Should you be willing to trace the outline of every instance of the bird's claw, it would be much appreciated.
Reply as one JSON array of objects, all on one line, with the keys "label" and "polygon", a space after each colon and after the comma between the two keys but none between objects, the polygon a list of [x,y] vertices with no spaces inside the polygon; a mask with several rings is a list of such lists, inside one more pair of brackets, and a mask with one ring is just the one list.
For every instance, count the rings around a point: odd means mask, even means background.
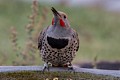
[{"label": "bird's claw", "polygon": [[70,71],[74,70],[73,66],[68,66],[68,71]]},{"label": "bird's claw", "polygon": [[73,67],[72,66],[68,66],[68,70],[73,70]]},{"label": "bird's claw", "polygon": [[44,74],[45,70],[49,71],[49,64],[47,63],[45,63],[43,67],[42,73],[43,72]]},{"label": "bird's claw", "polygon": [[75,71],[72,65],[72,64],[68,66],[68,71],[76,73],[75,72]]}]

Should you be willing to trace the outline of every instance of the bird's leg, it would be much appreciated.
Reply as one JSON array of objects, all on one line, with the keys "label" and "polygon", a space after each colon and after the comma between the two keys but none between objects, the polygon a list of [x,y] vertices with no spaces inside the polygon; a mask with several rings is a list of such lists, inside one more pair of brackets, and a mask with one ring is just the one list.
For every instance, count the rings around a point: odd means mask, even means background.
[{"label": "bird's leg", "polygon": [[74,71],[74,69],[70,61],[68,65],[68,70],[69,70],[72,71],[70,70]]},{"label": "bird's leg", "polygon": [[43,72],[47,69],[49,72],[49,66],[48,62],[46,62],[43,67]]}]

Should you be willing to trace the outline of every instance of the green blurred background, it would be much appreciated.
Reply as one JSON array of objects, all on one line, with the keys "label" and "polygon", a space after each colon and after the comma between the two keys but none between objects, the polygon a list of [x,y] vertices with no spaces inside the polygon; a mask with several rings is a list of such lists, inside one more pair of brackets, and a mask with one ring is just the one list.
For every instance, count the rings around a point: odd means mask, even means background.
[{"label": "green blurred background", "polygon": [[[73,62],[74,64],[78,64],[82,62],[93,62],[97,56],[97,61],[120,61],[120,17],[119,12],[112,12],[108,11],[101,7],[96,5],[94,6],[81,7],[79,6],[71,6],[66,3],[61,2],[61,3],[54,4],[50,4],[43,2],[39,2],[39,6],[37,19],[36,20],[36,24],[39,23],[39,18],[40,20],[42,15],[42,11],[45,7],[47,10],[47,12],[45,13],[47,16],[47,18],[44,24],[43,23],[41,29],[51,24],[52,14],[53,13],[49,10],[52,6],[56,8],[56,9],[64,12],[67,13],[72,29],[73,28],[79,33],[80,43],[80,48]],[[24,50],[26,43],[28,39],[28,35],[26,31],[25,26],[29,23],[29,19],[28,16],[32,13],[31,4],[32,6],[32,1],[26,0],[25,1],[21,0],[0,0],[0,65],[22,65],[23,61],[24,61],[24,65],[36,65],[43,64],[39,55],[39,52],[33,53],[27,53],[29,56],[34,55],[34,60],[32,59],[27,60],[24,58],[17,55],[21,52],[14,51],[13,48],[11,40],[11,33],[10,29],[12,25],[13,26],[16,28],[17,34],[17,43],[20,48],[21,46],[21,50]]]}]

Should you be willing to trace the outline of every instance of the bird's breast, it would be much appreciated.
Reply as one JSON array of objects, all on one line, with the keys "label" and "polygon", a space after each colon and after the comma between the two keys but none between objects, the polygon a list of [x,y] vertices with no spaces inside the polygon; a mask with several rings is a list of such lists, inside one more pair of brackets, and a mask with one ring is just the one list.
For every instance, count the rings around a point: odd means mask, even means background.
[{"label": "bird's breast", "polygon": [[58,39],[47,36],[47,41],[49,45],[53,48],[60,49],[65,48],[68,44],[69,40],[67,39],[61,38],[63,39]]}]

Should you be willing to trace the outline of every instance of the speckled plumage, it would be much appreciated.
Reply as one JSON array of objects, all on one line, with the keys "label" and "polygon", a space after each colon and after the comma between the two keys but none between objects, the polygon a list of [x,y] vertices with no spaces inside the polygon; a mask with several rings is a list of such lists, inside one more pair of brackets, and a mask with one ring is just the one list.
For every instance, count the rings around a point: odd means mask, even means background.
[{"label": "speckled plumage", "polygon": [[61,65],[65,65],[70,62],[71,63],[76,54],[77,50],[78,52],[79,46],[79,40],[78,35],[72,28],[71,31],[73,32],[69,38],[69,42],[67,46],[61,49],[52,48],[48,43],[47,38],[47,29],[50,29],[48,28],[44,29],[40,34],[39,39],[38,37],[39,41],[38,39],[38,48],[39,48],[41,52],[42,60],[45,62],[49,62],[53,64],[51,65],[59,66],[57,65],[63,66]]},{"label": "speckled plumage", "polygon": [[[51,25],[43,30],[42,31],[39,36],[38,39],[38,47],[40,51],[41,56],[43,61],[47,63],[50,63],[54,66],[63,66],[69,64],[67,63],[71,63],[75,56],[77,51],[78,51],[79,47],[79,40],[77,32],[70,27],[71,26],[65,25],[68,27],[63,27],[59,26],[59,24],[56,26]],[[51,42],[50,41],[49,43],[47,38],[49,37]],[[58,46],[62,46],[59,44],[64,44],[63,43],[66,45],[61,45],[63,46],[61,47]],[[54,47],[51,45],[52,43],[54,46]],[[56,45],[53,44],[55,43]]]}]

